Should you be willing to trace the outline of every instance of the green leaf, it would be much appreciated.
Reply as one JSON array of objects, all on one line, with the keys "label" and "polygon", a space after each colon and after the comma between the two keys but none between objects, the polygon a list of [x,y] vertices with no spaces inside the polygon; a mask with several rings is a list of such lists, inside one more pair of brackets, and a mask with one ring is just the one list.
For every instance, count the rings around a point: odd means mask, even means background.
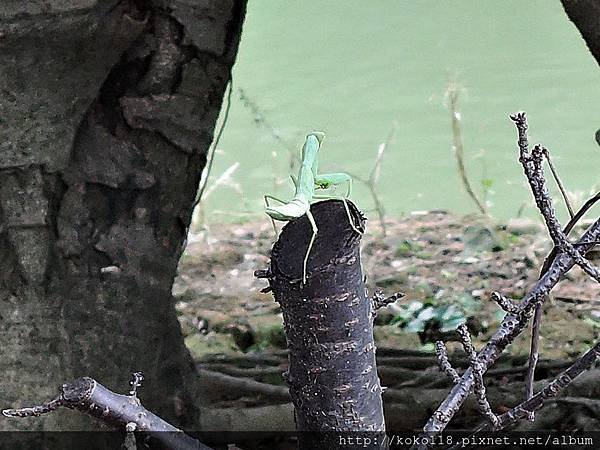
[{"label": "green leaf", "polygon": [[457,327],[465,323],[466,322],[466,318],[464,316],[460,315],[461,316],[454,316],[452,317],[448,320],[443,323],[441,329],[442,332],[447,332],[455,330]]},{"label": "green leaf", "polygon": [[430,320],[436,316],[436,311],[434,307],[432,306],[428,306],[419,312],[417,319],[422,321],[425,322]]},{"label": "green leaf", "polygon": [[408,323],[407,327],[406,325],[406,331],[414,333],[421,332],[424,330],[425,326],[425,322],[417,318]]}]

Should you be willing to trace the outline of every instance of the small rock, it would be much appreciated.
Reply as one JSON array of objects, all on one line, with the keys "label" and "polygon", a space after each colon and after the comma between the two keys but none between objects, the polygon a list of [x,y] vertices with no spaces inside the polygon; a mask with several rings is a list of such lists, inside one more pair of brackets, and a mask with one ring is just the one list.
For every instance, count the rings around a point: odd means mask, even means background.
[{"label": "small rock", "polygon": [[486,291],[482,289],[476,289],[471,292],[471,295],[476,298],[482,298],[485,294]]},{"label": "small rock", "polygon": [[472,264],[476,263],[480,261],[479,258],[478,258],[471,256],[467,257],[463,257],[457,256],[452,259],[452,261],[457,263],[464,264]]},{"label": "small rock", "polygon": [[506,228],[508,232],[517,235],[521,235],[536,234],[541,231],[541,225],[537,222],[527,218],[513,218],[508,221]]},{"label": "small rock", "polygon": [[483,251],[492,252],[503,250],[507,247],[507,242],[501,238],[499,233],[484,225],[470,225],[465,228],[463,240],[465,247],[465,252],[478,253]]},{"label": "small rock", "polygon": [[110,266],[102,267],[99,271],[103,274],[109,273],[116,274],[121,272],[121,269],[117,266],[112,265]]},{"label": "small rock", "polygon": [[428,232],[422,233],[419,238],[420,241],[425,241],[431,244],[440,244],[441,242],[440,238],[439,233],[438,233],[434,231],[430,231]]},{"label": "small rock", "polygon": [[440,274],[443,278],[449,281],[453,281],[457,279],[458,278],[458,274],[456,272],[452,272],[445,269],[441,269]]}]

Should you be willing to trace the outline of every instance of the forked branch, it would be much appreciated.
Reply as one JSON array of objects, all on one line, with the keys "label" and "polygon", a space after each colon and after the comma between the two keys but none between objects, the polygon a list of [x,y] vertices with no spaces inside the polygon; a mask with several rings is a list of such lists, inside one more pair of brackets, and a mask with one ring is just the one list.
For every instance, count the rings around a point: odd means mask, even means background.
[{"label": "forked branch", "polygon": [[20,418],[38,416],[51,412],[61,407],[79,410],[100,420],[113,428],[130,431],[143,432],[147,438],[159,442],[166,448],[175,448],[181,450],[212,450],[206,446],[165,421],[142,406],[137,396],[137,391],[143,379],[139,373],[135,373],[130,383],[131,387],[129,395],[116,394],[93,379],[84,377],[62,385],[59,395],[51,401],[35,406],[16,409],[6,409],[1,412],[6,417]]},{"label": "forked branch", "polygon": [[502,429],[522,419],[526,418],[532,413],[542,407],[545,401],[555,397],[567,387],[577,376],[590,369],[593,365],[600,357],[600,342],[598,342],[578,360],[548,384],[540,391],[527,400],[501,415],[496,417],[499,419],[494,429]]},{"label": "forked branch", "polygon": [[[582,209],[574,215],[563,231],[557,218],[547,189],[542,166],[544,159],[547,159],[548,152],[543,146],[535,146],[530,152],[528,146],[526,117],[523,112],[510,116],[518,128],[518,143],[520,154],[520,160],[537,205],[543,217],[555,247],[546,260],[540,278],[523,299],[517,304],[498,293],[492,294],[492,299],[507,313],[498,329],[480,352],[473,358],[474,351],[469,347],[466,337],[462,338],[467,352],[471,357],[470,366],[456,383],[454,387],[429,420],[423,430],[429,437],[443,431],[470,393],[475,387],[480,405],[491,422],[488,426],[494,429],[504,428],[515,417],[528,417],[533,410],[538,409],[550,393],[556,393],[570,382],[573,378],[589,368],[598,356],[598,344],[565,372],[569,379],[563,377],[526,401],[512,415],[510,421],[506,415],[498,416],[494,420],[485,407],[485,395],[479,375],[484,373],[496,360],[508,345],[524,330],[536,307],[542,304],[551,290],[561,278],[566,273],[575,265],[579,265],[588,275],[598,280],[600,272],[585,258],[585,254],[595,246],[600,236],[600,219],[596,220],[574,245],[566,236],[576,223],[597,199],[598,195],[586,203]],[[443,353],[440,357],[441,369],[454,378],[453,373],[448,368]],[[438,344],[438,356],[441,348],[445,352],[443,345]]]}]

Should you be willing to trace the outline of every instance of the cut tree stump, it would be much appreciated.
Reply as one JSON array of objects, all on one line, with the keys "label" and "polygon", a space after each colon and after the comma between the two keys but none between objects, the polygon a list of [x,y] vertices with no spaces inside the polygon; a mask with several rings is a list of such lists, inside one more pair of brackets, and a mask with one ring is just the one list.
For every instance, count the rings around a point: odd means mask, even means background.
[{"label": "cut tree stump", "polygon": [[[297,429],[300,433],[300,448],[329,449],[344,448],[339,437],[362,432],[379,432],[383,436],[385,429],[380,382],[377,374],[373,333],[373,305],[366,295],[359,248],[361,237],[351,226],[342,201],[330,200],[312,205],[311,210],[319,230],[308,259],[306,284],[302,283],[303,261],[312,233],[309,221],[305,215],[285,225],[272,250],[270,270],[267,275],[276,301],[281,305],[289,354],[289,370],[286,377],[294,406]],[[353,203],[347,202],[357,229],[364,230],[365,219]],[[366,448],[383,448],[382,439],[377,439],[381,443]]]}]

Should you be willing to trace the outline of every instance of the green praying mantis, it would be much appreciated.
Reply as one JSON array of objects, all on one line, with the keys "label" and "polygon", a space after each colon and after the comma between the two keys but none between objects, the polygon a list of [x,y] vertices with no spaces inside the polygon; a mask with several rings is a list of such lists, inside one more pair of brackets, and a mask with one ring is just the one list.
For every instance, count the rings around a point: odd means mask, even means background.
[{"label": "green praying mantis", "polygon": [[[290,221],[298,218],[306,214],[312,229],[312,233],[303,262],[303,268],[302,283],[306,284],[308,259],[318,232],[318,228],[310,209],[311,202],[315,199],[337,199],[342,201],[350,224],[353,230],[358,233],[363,234],[355,225],[347,201],[352,189],[352,179],[347,173],[340,173],[318,174],[318,153],[324,137],[324,132],[311,132],[307,136],[302,149],[301,164],[297,177],[290,175],[295,187],[295,195],[290,201],[286,202],[270,195],[265,195],[266,213],[270,218],[275,229],[275,220],[282,221]],[[316,190],[325,190],[345,183],[347,187],[345,195],[334,195],[316,194]],[[271,206],[268,200],[273,200],[282,204],[276,206]]]}]

